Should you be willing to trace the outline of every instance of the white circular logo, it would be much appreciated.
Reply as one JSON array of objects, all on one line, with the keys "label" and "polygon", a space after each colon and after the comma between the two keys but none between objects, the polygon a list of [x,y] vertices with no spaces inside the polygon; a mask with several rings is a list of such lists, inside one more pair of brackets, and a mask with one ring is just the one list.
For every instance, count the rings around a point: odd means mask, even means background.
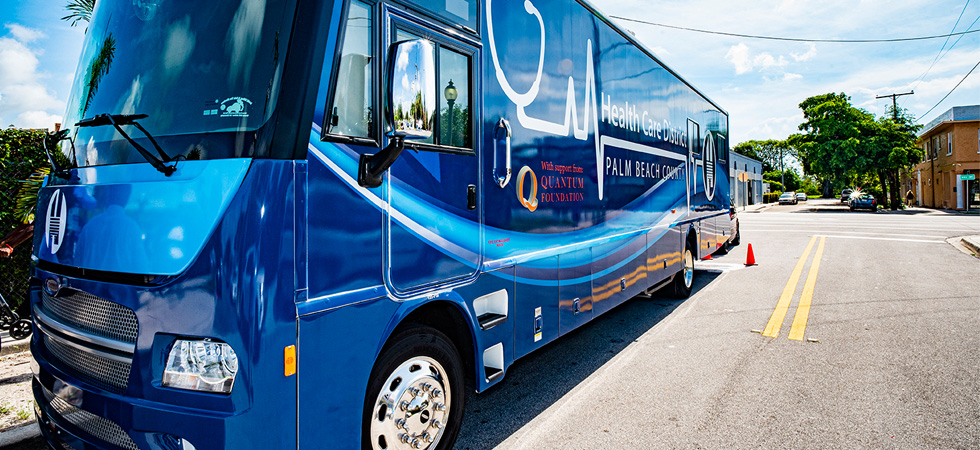
[{"label": "white circular logo", "polygon": [[57,252],[62,244],[65,232],[65,227],[67,219],[67,207],[65,195],[59,189],[53,193],[49,202],[46,214],[45,233],[44,238],[45,242],[52,254]]},{"label": "white circular logo", "polygon": [[717,154],[713,137],[711,133],[706,134],[702,156],[703,174],[703,180],[705,189],[705,193],[709,201],[713,200],[715,192],[716,180],[716,168]]}]

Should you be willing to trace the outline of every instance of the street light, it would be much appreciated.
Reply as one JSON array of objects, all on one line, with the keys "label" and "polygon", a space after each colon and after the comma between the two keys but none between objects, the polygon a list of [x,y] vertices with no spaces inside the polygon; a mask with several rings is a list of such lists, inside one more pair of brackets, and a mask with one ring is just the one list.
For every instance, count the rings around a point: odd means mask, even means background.
[{"label": "street light", "polygon": [[444,96],[447,101],[449,117],[448,124],[449,134],[448,132],[449,145],[452,145],[453,131],[453,107],[455,102],[458,97],[458,92],[451,79],[444,91]]}]

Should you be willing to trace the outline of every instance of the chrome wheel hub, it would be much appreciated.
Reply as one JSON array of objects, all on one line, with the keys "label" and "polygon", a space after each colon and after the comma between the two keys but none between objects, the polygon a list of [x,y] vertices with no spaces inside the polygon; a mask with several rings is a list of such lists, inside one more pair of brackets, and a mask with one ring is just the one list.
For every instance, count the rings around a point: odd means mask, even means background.
[{"label": "chrome wheel hub", "polygon": [[694,266],[693,256],[690,250],[685,250],[684,257],[684,270],[683,274],[684,278],[684,283],[685,287],[690,288],[693,282]]},{"label": "chrome wheel hub", "polygon": [[377,450],[402,449],[423,449],[436,448],[441,438],[450,413],[451,395],[446,372],[438,362],[428,357],[416,357],[406,361],[397,367],[383,385],[376,401],[371,419],[370,435],[373,448]]}]

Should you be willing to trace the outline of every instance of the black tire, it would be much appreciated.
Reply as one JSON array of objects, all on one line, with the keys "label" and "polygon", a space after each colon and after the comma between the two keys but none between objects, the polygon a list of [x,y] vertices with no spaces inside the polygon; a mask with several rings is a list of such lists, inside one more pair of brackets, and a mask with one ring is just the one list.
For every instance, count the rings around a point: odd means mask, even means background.
[{"label": "black tire", "polygon": [[8,315],[0,312],[0,330],[9,330],[13,325],[19,318],[14,315]]},{"label": "black tire", "polygon": [[[418,440],[422,449],[447,450],[453,447],[461,425],[464,405],[464,378],[460,355],[446,335],[430,327],[415,325],[395,334],[382,351],[372,372],[364,405],[362,428],[362,450],[397,450],[414,448],[413,442]],[[402,435],[408,438],[406,442],[401,439]]]},{"label": "black tire", "polygon": [[32,323],[28,320],[22,319],[15,322],[11,328],[9,334],[12,339],[17,340],[24,339],[28,337],[32,334]]},{"label": "black tire", "polygon": [[694,262],[690,244],[688,244],[682,254],[682,263],[684,267],[674,275],[671,284],[671,297],[678,299],[685,299],[690,296],[693,284],[693,274]]},{"label": "black tire", "polygon": [[735,235],[731,241],[731,245],[736,246],[740,244],[740,225],[738,222],[736,225],[736,231]]}]

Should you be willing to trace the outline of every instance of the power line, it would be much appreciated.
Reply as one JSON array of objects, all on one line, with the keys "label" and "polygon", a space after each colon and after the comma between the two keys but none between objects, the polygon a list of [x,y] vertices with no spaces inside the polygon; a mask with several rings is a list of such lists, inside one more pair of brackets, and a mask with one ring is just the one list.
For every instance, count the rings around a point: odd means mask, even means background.
[{"label": "power line", "polygon": [[[960,35],[947,50],[946,45],[949,41],[949,38],[947,38],[931,65],[918,79],[916,83],[912,88],[913,90],[923,81],[925,77],[940,59],[946,55],[959,42],[962,37],[962,35]],[[971,0],[967,0],[962,11],[961,12],[950,33],[952,33],[956,28]],[[971,29],[976,22],[980,19],[980,15],[967,29]],[[945,54],[943,50],[946,50]]]},{"label": "power line", "polygon": [[616,16],[609,16],[609,17],[629,22],[634,22],[649,25],[694,32],[744,38],[781,41],[802,42],[825,43],[878,43],[899,42],[923,40],[946,38],[980,32],[980,29],[940,35],[903,38],[881,39],[814,39],[779,37],[741,34],[715,31],[676,26]]},{"label": "power line", "polygon": [[970,75],[980,64],[980,60],[957,84],[952,90],[948,93],[935,105],[919,117],[924,117],[937,107],[957,89]]}]

